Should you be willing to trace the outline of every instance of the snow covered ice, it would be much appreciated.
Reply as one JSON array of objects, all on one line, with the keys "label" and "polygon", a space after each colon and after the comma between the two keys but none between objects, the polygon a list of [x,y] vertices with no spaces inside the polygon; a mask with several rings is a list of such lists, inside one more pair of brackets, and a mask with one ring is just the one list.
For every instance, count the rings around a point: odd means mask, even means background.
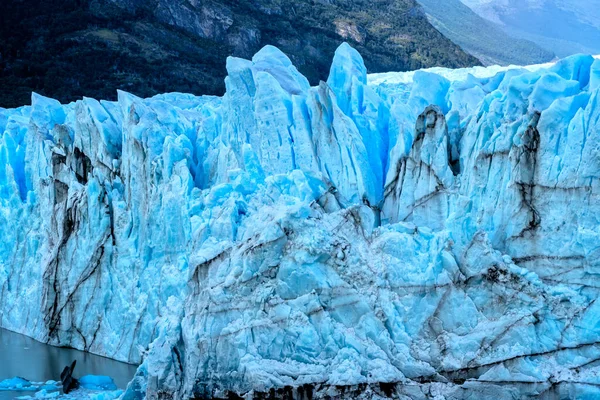
[{"label": "snow covered ice", "polygon": [[228,59],[225,97],[167,94],[144,100],[120,91],[117,103],[86,98],[68,105],[34,94],[30,106],[0,112],[0,326],[52,344],[73,347],[142,366],[121,398],[223,398],[232,392],[252,398],[271,392],[276,396],[371,398],[519,398],[527,396],[591,399],[600,397],[600,145],[600,62],[589,56],[575,56],[545,67],[509,69],[484,73],[420,71],[406,75],[369,78],[361,56],[347,44],[337,50],[328,81],[312,88],[281,51],[267,46],[250,60]]}]

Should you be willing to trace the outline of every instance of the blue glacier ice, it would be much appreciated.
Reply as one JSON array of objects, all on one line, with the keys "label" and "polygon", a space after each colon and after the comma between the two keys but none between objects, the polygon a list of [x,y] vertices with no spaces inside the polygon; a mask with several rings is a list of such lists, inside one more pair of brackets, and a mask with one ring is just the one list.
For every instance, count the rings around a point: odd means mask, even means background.
[{"label": "blue glacier ice", "polygon": [[227,59],[226,94],[222,97],[164,94],[146,100],[121,91],[116,102],[85,99],[66,105],[33,93],[32,105],[0,112],[0,326],[54,345],[67,346],[141,365],[122,398],[225,398],[233,392],[253,399],[268,395],[299,398],[478,398],[509,399],[531,397],[592,399],[600,397],[600,131],[600,61],[581,54],[547,66],[456,70],[433,70],[369,76],[360,55],[346,43],[336,51],[328,81],[312,88],[284,54],[268,45],[250,60]]},{"label": "blue glacier ice", "polygon": [[[0,395],[7,392],[10,394],[15,395],[22,394],[16,397],[20,399],[41,398],[51,398],[60,396],[61,383],[56,381],[51,380],[44,382],[32,382],[26,379],[19,377],[13,377],[15,378],[4,379],[0,381]],[[13,362],[17,360],[10,360]]]},{"label": "blue glacier ice", "polygon": [[37,390],[37,387],[35,386],[29,381],[23,378],[17,377],[7,379],[3,379],[0,383],[0,391],[9,391],[7,390],[16,391],[22,391]]},{"label": "blue glacier ice", "polygon": [[117,388],[112,378],[107,376],[91,375],[85,375],[78,379],[79,385],[85,389],[94,390],[116,390]]}]

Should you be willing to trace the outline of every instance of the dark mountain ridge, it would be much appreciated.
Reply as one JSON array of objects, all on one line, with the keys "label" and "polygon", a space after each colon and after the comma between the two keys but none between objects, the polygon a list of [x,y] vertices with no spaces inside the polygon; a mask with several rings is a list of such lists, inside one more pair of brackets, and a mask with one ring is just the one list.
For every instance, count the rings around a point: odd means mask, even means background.
[{"label": "dark mountain ridge", "polygon": [[433,27],[415,0],[93,0],[58,0],[50,2],[42,0],[9,0],[4,2],[0,20],[0,107],[13,107],[29,103],[31,90],[67,102],[86,96],[114,100],[118,88],[146,97],[163,92],[176,91],[200,94],[220,94],[224,93],[225,62],[228,55],[250,57],[264,45],[271,44],[281,48],[314,85],[326,77],[334,51],[342,41],[348,41],[364,55],[369,72],[410,70],[434,66],[459,67],[481,64],[476,58],[467,54]]},{"label": "dark mountain ridge", "polygon": [[487,65],[508,65],[512,64],[521,65],[529,65],[552,61],[556,56],[552,51],[546,50],[530,41],[518,38],[521,36],[510,36],[497,24],[478,15],[459,0],[417,0],[423,7],[431,22],[438,30],[455,43]]},{"label": "dark mountain ridge", "polygon": [[556,53],[558,57],[564,57],[578,53],[596,54],[600,52],[600,0],[460,0],[484,18],[495,22],[509,34],[535,42],[540,46]]}]

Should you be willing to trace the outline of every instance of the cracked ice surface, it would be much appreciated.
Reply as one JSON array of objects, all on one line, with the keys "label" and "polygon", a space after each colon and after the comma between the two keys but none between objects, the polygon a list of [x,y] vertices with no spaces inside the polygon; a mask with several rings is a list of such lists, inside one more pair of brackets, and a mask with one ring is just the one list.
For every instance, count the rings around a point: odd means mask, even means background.
[{"label": "cracked ice surface", "polygon": [[279,50],[266,46],[251,61],[229,58],[224,98],[167,94],[144,100],[120,91],[117,103],[86,99],[67,105],[33,94],[32,106],[0,111],[0,326],[55,345],[71,346],[127,362],[143,362],[123,398],[166,396],[226,397],[228,391],[256,396],[274,389],[278,395],[376,398],[394,393],[407,398],[511,398],[539,395],[579,398],[600,396],[600,196],[600,62],[589,56],[575,56],[552,65],[531,69],[516,68],[476,77],[466,73],[446,74],[418,71],[409,77],[369,85],[362,57],[347,44],[338,48],[328,81],[312,88]]}]

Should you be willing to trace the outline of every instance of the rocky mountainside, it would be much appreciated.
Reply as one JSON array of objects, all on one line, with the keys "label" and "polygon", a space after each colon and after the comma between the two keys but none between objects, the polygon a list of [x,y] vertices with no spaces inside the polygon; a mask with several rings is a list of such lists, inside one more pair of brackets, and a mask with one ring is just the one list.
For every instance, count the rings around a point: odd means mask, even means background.
[{"label": "rocky mountainside", "polygon": [[511,36],[495,23],[485,19],[477,14],[459,0],[417,0],[423,7],[433,25],[442,33],[465,50],[476,57],[486,65],[529,65],[543,63],[553,60],[555,56],[553,52],[545,49],[530,41]]},{"label": "rocky mountainside", "polygon": [[479,64],[478,60],[467,54],[437,31],[428,21],[419,5],[413,0],[84,0],[58,0],[50,2],[42,0],[5,0],[0,15],[0,107],[11,107],[29,103],[32,90],[67,102],[86,96],[109,99],[116,99],[116,89],[123,89],[144,97],[168,91],[189,92],[199,94],[220,94],[224,93],[225,61],[228,55],[250,57],[266,44],[275,44],[288,55],[313,85],[326,78],[335,48],[343,41],[349,41],[361,51],[371,72],[415,69],[432,66],[462,67]]},{"label": "rocky mountainside", "polygon": [[481,16],[500,25],[505,31],[514,36],[530,40],[562,57],[578,53],[589,53],[596,54],[600,53],[600,0],[460,0]]}]

